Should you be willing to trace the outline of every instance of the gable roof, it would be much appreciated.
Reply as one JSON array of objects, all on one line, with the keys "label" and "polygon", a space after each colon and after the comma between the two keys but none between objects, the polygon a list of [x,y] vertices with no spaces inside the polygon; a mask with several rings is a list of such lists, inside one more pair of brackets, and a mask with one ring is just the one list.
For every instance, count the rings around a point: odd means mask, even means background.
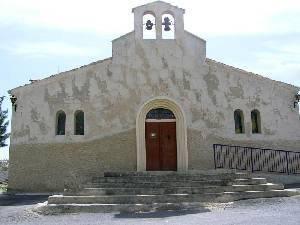
[{"label": "gable roof", "polygon": [[245,75],[251,76],[258,79],[274,82],[278,84],[283,85],[294,88],[298,89],[298,91],[300,91],[300,87],[287,83],[281,81],[275,80],[272,79],[259,74],[253,73],[255,72],[250,72],[243,69],[238,68],[230,65],[225,64],[209,58],[207,58],[206,57],[205,62],[209,64],[213,64],[213,63],[221,66],[228,69],[242,73],[247,74]]},{"label": "gable roof", "polygon": [[136,10],[142,9],[143,8],[155,6],[155,5],[162,6],[170,7],[175,10],[179,10],[183,12],[181,13],[185,13],[185,9],[181,8],[177,6],[175,6],[169,3],[162,1],[156,1],[142,5],[136,7],[132,9],[132,13],[133,12]]},{"label": "gable roof", "polygon": [[108,57],[110,58],[107,58],[90,63],[86,65],[81,66],[73,69],[62,72],[55,74],[49,76],[41,79],[35,80],[29,80],[32,82],[14,88],[9,90],[8,91],[9,94],[12,94],[13,91],[17,89],[29,86],[35,84],[39,84],[39,83],[50,79],[57,78],[59,76],[63,76],[70,72],[74,71],[90,66],[105,62],[105,61],[113,59],[111,58],[113,57]]}]

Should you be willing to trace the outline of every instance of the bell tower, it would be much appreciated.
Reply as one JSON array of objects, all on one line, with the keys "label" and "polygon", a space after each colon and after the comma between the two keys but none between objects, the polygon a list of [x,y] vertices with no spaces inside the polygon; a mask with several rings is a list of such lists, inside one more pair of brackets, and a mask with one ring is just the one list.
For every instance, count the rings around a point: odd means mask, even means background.
[{"label": "bell tower", "polygon": [[152,39],[179,39],[183,38],[184,32],[184,26],[183,15],[185,12],[185,10],[164,2],[162,1],[157,1],[134,8],[131,10],[134,14],[134,25],[135,39],[146,39],[144,34],[148,31],[153,31]]}]

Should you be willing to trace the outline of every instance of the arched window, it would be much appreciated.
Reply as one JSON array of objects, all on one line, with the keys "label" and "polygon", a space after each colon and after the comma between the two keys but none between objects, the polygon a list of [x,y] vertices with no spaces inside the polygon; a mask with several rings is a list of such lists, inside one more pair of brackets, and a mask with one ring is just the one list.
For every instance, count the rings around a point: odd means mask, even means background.
[{"label": "arched window", "polygon": [[147,113],[146,118],[147,119],[175,119],[175,117],[172,111],[168,109],[160,108],[156,108],[151,110]]},{"label": "arched window", "polygon": [[56,117],[56,135],[65,135],[65,131],[66,119],[66,115],[64,111],[58,111]]},{"label": "arched window", "polygon": [[170,14],[163,14],[162,17],[162,39],[174,39],[175,34],[174,17]]},{"label": "arched window", "polygon": [[75,135],[84,135],[84,112],[79,110],[75,112],[74,117],[74,121],[75,119],[74,124],[75,124],[74,131]]},{"label": "arched window", "polygon": [[252,127],[252,133],[261,133],[261,123],[260,112],[257,110],[255,109],[251,111],[251,115]]},{"label": "arched window", "polygon": [[238,109],[234,111],[234,115],[235,127],[235,133],[240,134],[240,133],[244,133],[245,132],[244,127],[244,118],[243,111],[239,109]]},{"label": "arched window", "polygon": [[143,16],[143,39],[156,39],[156,35],[155,20],[155,16],[149,13]]}]

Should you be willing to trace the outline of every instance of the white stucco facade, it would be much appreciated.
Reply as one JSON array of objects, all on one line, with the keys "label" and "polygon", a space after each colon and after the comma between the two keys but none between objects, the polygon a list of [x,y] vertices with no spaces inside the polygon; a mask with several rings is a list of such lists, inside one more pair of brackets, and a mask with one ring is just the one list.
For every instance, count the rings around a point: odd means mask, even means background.
[{"label": "white stucco facade", "polygon": [[[158,1],[132,9],[135,20],[134,31],[114,40],[112,46],[112,57],[69,71],[10,90],[10,94],[16,98],[16,111],[13,106],[11,143],[10,150],[10,188],[25,190],[61,190],[67,177],[75,175],[81,179],[86,180],[93,175],[97,175],[109,170],[141,170],[145,168],[144,155],[143,126],[146,109],[165,105],[175,112],[177,121],[177,144],[179,167],[183,170],[212,168],[212,143],[221,143],[240,144],[300,151],[300,122],[298,104],[294,108],[295,96],[299,91],[299,87],[268,79],[262,76],[229,66],[206,58],[206,41],[184,30],[183,16],[184,10],[166,3]],[[151,12],[156,18],[156,27],[157,38],[152,40],[143,40],[143,14]],[[161,39],[161,15],[167,12],[173,16],[175,25],[175,39]],[[85,116],[85,135],[74,135],[74,112],[81,109]],[[62,109],[66,114],[66,135],[56,135],[56,113]],[[233,114],[236,109],[242,110],[244,115],[245,134],[235,134],[235,123]],[[259,110],[261,118],[261,133],[253,134],[251,127],[251,113],[254,109]]]}]

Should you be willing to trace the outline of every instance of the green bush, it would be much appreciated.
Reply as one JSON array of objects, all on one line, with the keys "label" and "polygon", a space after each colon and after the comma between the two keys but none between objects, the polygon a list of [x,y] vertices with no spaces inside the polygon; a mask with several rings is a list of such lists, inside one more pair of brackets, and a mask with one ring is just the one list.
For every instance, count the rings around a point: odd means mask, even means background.
[{"label": "green bush", "polygon": [[8,160],[0,160],[0,171],[8,171],[8,167],[9,163]]},{"label": "green bush", "polygon": [[0,184],[0,193],[7,192],[7,185],[3,184]]}]

